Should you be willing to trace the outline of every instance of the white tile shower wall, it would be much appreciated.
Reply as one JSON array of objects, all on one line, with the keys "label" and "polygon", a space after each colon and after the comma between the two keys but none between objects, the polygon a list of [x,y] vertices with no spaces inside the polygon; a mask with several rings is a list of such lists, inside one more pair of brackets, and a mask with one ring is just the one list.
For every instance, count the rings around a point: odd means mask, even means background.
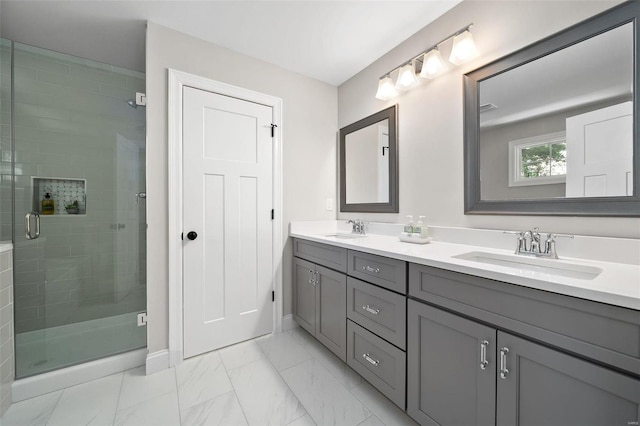
[{"label": "white tile shower wall", "polygon": [[2,39],[0,42],[0,241],[12,241],[12,212],[11,177],[11,160],[12,156],[11,145],[11,92],[11,58],[10,45],[8,41]]},{"label": "white tile shower wall", "polygon": [[[146,306],[146,265],[138,259],[146,257],[145,202],[137,204],[133,194],[144,190],[145,126],[144,109],[130,109],[126,101],[145,89],[144,74],[16,44],[14,55],[15,67],[15,114],[16,230],[15,259],[16,333],[30,331],[141,310]],[[23,215],[32,209],[33,196],[30,179],[35,176],[86,180],[87,198],[90,208],[85,216],[54,215],[41,217],[41,238],[29,241],[22,237]],[[64,199],[56,203],[63,208]]]},{"label": "white tile shower wall", "polygon": [[13,289],[12,250],[0,252],[0,417],[5,413],[11,403],[11,388],[14,378],[14,350],[13,311]]}]

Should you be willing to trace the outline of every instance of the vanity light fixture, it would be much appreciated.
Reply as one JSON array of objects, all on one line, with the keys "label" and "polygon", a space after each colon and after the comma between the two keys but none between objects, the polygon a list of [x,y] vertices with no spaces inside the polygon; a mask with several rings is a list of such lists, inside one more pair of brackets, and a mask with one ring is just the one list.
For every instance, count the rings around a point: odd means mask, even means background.
[{"label": "vanity light fixture", "polygon": [[389,100],[397,96],[398,94],[393,81],[389,75],[387,75],[382,78],[379,81],[378,89],[375,98],[379,99],[384,101]]},{"label": "vanity light fixture", "polygon": [[436,47],[423,55],[422,62],[422,69],[420,73],[420,77],[429,79],[433,79],[443,73],[448,67],[440,52],[438,48]]},{"label": "vanity light fixture", "polygon": [[453,41],[453,45],[449,59],[450,62],[456,65],[459,65],[468,61],[478,56],[478,52],[472,35],[467,28],[467,30],[454,36]]},{"label": "vanity light fixture", "polygon": [[[438,47],[453,38],[453,44],[449,58],[449,62],[456,65],[460,65],[478,56],[478,52],[470,30],[473,24],[469,24],[417,55],[386,73],[379,80],[378,88],[375,98],[387,101],[416,85],[419,81],[416,75],[418,64],[420,70],[418,75],[423,78],[432,79],[449,69]],[[390,75],[398,70],[395,85]]]},{"label": "vanity light fixture", "polygon": [[418,81],[413,63],[413,60],[400,68],[395,84],[395,88],[401,91],[407,90],[414,86]]}]

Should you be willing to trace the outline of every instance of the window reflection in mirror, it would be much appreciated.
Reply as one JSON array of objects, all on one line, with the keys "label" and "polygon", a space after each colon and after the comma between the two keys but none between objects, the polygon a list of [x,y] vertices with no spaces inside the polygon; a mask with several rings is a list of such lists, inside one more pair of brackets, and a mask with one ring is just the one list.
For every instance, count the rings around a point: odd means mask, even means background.
[{"label": "window reflection in mirror", "polygon": [[480,81],[478,85],[480,136],[480,200],[516,200],[585,197],[612,197],[633,195],[632,183],[633,179],[633,23],[628,23],[535,60]]},{"label": "window reflection in mirror", "polygon": [[347,204],[362,203],[372,203],[389,202],[389,119],[384,120],[348,134],[345,138],[345,161],[349,166],[346,170],[346,200]]}]

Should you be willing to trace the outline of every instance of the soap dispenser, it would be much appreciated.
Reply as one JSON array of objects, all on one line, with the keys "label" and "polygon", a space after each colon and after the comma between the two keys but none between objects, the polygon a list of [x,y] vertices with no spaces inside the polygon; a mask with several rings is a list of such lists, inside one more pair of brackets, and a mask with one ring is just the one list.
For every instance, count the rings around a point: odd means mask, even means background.
[{"label": "soap dispenser", "polygon": [[53,199],[51,197],[51,193],[47,192],[44,197],[41,203],[41,214],[44,215],[53,215],[54,213],[55,207],[55,203]]},{"label": "soap dispenser", "polygon": [[411,215],[407,215],[407,222],[404,228],[404,232],[410,234],[414,232],[414,227],[413,216]]},{"label": "soap dispenser", "polygon": [[419,219],[414,230],[414,232],[420,234],[420,238],[427,238],[428,236],[428,228],[424,221],[425,217],[426,216],[419,216]]}]

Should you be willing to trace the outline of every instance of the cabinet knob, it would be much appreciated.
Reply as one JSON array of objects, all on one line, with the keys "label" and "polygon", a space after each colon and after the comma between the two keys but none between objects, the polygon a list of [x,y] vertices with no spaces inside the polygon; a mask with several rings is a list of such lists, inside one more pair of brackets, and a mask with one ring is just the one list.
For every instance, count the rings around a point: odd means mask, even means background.
[{"label": "cabinet knob", "polygon": [[190,240],[195,240],[197,238],[198,234],[194,231],[191,231],[187,233],[187,238]]}]

